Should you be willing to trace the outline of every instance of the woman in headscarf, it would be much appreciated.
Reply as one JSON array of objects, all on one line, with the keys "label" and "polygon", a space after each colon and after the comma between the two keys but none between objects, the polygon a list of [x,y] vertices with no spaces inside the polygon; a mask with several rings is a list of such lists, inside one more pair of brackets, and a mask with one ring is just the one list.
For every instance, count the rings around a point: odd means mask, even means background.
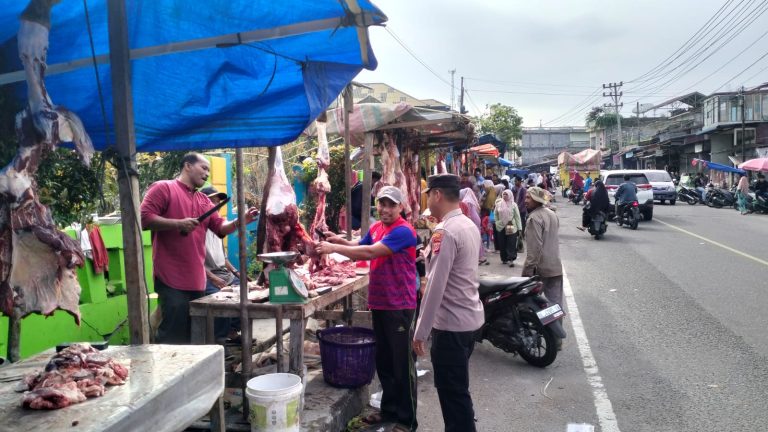
[{"label": "woman in headscarf", "polygon": [[[482,228],[480,216],[480,207],[475,195],[470,188],[465,188],[460,190],[460,206],[464,215],[471,219],[477,227],[482,237]],[[485,256],[485,249],[481,243],[480,252],[480,264],[488,264],[487,260]]]},{"label": "woman in headscarf", "polygon": [[594,215],[601,211],[607,215],[611,207],[608,194],[604,184],[600,179],[594,182],[594,187],[588,191],[585,197],[585,203],[582,216],[582,227],[576,227],[583,231],[584,231],[588,228]]},{"label": "woman in headscarf", "polygon": [[748,179],[746,175],[742,175],[738,183],[737,188],[737,192],[738,206],[741,214],[744,215],[748,213],[747,204],[747,199],[749,192],[749,183]]},{"label": "woman in headscarf", "polygon": [[485,180],[483,183],[483,190],[484,196],[482,202],[482,212],[487,214],[493,211],[495,202],[497,198],[497,193],[493,183],[491,180]]},{"label": "woman in headscarf", "polygon": [[502,264],[509,264],[510,267],[514,267],[514,262],[517,257],[517,236],[522,228],[522,224],[519,210],[513,198],[512,192],[508,190],[503,190],[501,197],[496,200],[494,209],[495,225],[495,237],[499,239],[497,243],[497,249],[500,251]]}]

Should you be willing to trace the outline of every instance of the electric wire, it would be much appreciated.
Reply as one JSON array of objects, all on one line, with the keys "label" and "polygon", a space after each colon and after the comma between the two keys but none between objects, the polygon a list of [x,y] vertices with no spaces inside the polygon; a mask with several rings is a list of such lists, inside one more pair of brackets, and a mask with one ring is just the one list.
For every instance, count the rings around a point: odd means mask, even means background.
[{"label": "electric wire", "polygon": [[398,36],[395,33],[390,27],[384,27],[390,36],[399,44],[418,62],[423,66],[436,77],[441,81],[446,84],[451,88],[456,89],[451,83],[441,76],[434,70],[408,47],[402,39]]},{"label": "electric wire", "polygon": [[757,64],[759,61],[766,57],[768,57],[768,52],[763,53],[758,59],[731,78],[714,90],[713,89],[712,93],[715,93],[740,76]]}]

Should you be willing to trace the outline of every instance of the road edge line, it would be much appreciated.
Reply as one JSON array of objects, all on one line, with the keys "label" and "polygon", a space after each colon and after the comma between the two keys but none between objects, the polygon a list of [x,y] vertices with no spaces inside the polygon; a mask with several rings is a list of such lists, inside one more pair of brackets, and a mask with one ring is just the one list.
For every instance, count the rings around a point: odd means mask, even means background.
[{"label": "road edge line", "polygon": [[597,363],[592,352],[584,327],[579,314],[578,308],[570,282],[564,270],[563,275],[563,288],[568,310],[567,310],[571,324],[580,354],[587,380],[592,390],[593,397],[599,424],[602,432],[620,432],[615,414],[598,369]]},{"label": "road edge line", "polygon": [[691,236],[707,242],[731,252],[746,258],[752,260],[765,266],[768,266],[768,261],[761,259],[723,244],[700,235],[684,229],[672,224],[656,218],[656,221],[662,224]]}]

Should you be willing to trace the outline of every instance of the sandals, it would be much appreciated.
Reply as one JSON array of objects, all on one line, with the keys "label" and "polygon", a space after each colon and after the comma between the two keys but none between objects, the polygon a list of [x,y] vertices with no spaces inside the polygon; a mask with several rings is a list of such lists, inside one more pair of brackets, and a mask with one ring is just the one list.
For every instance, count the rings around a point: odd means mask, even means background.
[{"label": "sandals", "polygon": [[367,424],[372,425],[382,423],[384,422],[384,419],[380,412],[374,412],[362,418],[362,421]]}]

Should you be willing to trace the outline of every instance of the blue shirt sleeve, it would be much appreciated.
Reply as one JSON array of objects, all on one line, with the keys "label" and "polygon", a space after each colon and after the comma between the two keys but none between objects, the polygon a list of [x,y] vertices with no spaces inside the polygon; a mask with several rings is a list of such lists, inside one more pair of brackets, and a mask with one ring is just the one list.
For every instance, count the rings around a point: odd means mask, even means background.
[{"label": "blue shirt sleeve", "polygon": [[370,230],[369,230],[365,236],[359,241],[359,245],[369,246],[373,244],[371,235]]},{"label": "blue shirt sleeve", "polygon": [[416,237],[407,227],[403,226],[393,229],[380,241],[394,253],[400,252],[400,251],[409,247],[415,247],[417,242]]}]

